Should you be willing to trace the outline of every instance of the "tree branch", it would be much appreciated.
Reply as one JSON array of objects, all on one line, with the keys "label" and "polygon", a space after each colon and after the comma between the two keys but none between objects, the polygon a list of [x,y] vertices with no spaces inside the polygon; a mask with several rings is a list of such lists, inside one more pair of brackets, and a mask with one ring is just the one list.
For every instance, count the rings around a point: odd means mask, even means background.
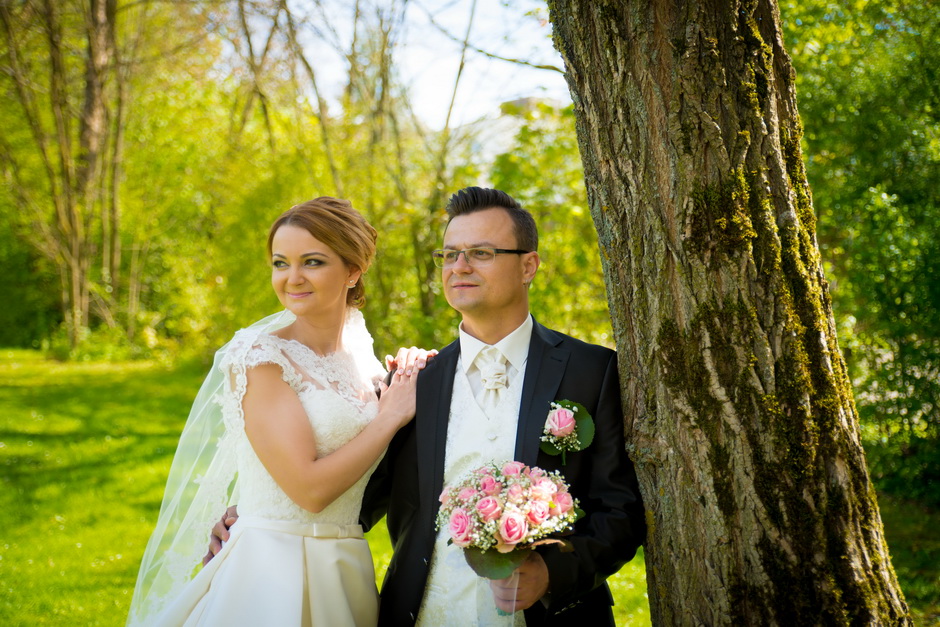
[{"label": "tree branch", "polygon": [[333,153],[327,118],[326,104],[319,90],[314,69],[306,57],[297,40],[296,31],[293,15],[287,5],[286,0],[282,0],[283,9],[285,13],[287,22],[287,33],[290,46],[309,77],[317,104],[319,124],[321,132],[321,137],[333,180],[337,195],[343,196],[342,180]]},{"label": "tree branch", "polygon": [[412,2],[417,6],[423,10],[427,16],[430,23],[442,34],[453,42],[460,44],[473,51],[493,59],[537,69],[551,71],[564,74],[564,70],[556,66],[549,64],[537,64],[521,59],[506,57],[488,52],[467,42],[452,34],[445,28],[435,21],[430,11],[418,2]]},{"label": "tree branch", "polygon": [[57,189],[57,178],[48,147],[50,140],[42,124],[30,82],[20,60],[19,51],[14,35],[13,17],[10,11],[10,4],[6,2],[0,2],[0,21],[3,25],[4,34],[7,42],[10,66],[8,72],[13,80],[16,92],[42,160],[50,186],[50,190],[52,198],[60,198]]}]

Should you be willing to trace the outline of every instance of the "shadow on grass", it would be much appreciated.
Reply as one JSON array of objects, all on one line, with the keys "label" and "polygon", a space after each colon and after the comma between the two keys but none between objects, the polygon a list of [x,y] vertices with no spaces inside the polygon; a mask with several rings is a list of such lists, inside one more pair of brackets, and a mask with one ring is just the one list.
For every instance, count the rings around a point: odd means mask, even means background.
[{"label": "shadow on grass", "polygon": [[[0,625],[70,624],[122,624],[142,551],[159,509],[167,472],[191,403],[209,365],[193,362],[171,369],[152,364],[58,364],[30,358],[14,364],[0,353],[0,523],[3,534],[0,555]],[[940,623],[940,512],[880,496],[879,501],[894,565],[918,625]],[[374,547],[379,575],[388,561],[388,538]],[[618,594],[618,604],[623,604],[631,590]],[[622,624],[634,624],[633,617],[620,619]],[[641,603],[644,590],[637,590]]]},{"label": "shadow on grass", "polygon": [[189,367],[174,372],[159,367],[151,370],[122,371],[116,370],[64,377],[65,381],[55,374],[43,379],[31,376],[32,383],[27,386],[12,384],[0,385],[0,403],[8,408],[7,414],[0,418],[0,431],[27,435],[92,435],[99,433],[115,436],[180,432],[204,373]]},{"label": "shadow on grass", "polygon": [[48,370],[31,361],[24,368],[13,368],[3,362],[4,384],[0,386],[0,403],[5,409],[0,420],[0,507],[6,508],[6,524],[30,526],[36,518],[48,517],[51,504],[83,497],[91,508],[99,506],[102,498],[140,507],[141,517],[156,518],[165,478],[191,403],[207,366],[190,364],[170,371],[164,367],[114,364],[91,368],[84,365],[50,364]]},{"label": "shadow on grass", "polygon": [[927,508],[920,505],[884,495],[879,495],[879,506],[894,567],[906,599],[912,611],[916,625],[940,625],[940,535],[936,532],[940,524],[940,511]]}]

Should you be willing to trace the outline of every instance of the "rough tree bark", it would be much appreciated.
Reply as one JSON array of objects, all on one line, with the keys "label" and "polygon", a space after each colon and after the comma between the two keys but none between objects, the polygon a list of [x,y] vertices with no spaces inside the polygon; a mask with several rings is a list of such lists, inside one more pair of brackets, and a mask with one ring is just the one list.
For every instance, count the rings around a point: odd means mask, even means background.
[{"label": "rough tree bark", "polygon": [[850,384],[837,343],[829,295],[815,239],[815,218],[803,164],[793,70],[783,46],[776,1],[549,1],[557,45],[565,60],[591,207],[599,233],[614,330],[620,357],[628,437],[646,502],[649,533],[646,554],[651,614],[654,624],[715,625],[910,624],[909,614],[890,562],[874,491],[869,481]]}]

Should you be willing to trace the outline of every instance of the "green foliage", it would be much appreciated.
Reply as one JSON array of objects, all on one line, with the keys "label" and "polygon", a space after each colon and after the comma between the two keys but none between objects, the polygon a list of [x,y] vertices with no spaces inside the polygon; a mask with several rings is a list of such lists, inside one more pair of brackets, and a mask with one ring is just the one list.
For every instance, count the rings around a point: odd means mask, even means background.
[{"label": "green foliage", "polygon": [[935,532],[940,521],[940,509],[927,508],[919,504],[883,495],[879,498],[880,510],[892,556],[892,562],[914,619],[914,624],[924,626],[940,624],[940,540],[940,536]]},{"label": "green foliage", "polygon": [[530,292],[533,314],[558,329],[595,343],[612,345],[608,308],[595,228],[589,211],[575,132],[573,106],[558,108],[546,103],[535,103],[527,108],[505,110],[521,117],[523,123],[508,151],[496,157],[491,175],[493,186],[508,191],[533,214],[539,227],[541,267]]},{"label": "green foliage", "polygon": [[855,383],[860,416],[870,437],[867,441],[873,476],[883,488],[940,505],[940,335],[940,196],[940,93],[937,89],[940,52],[935,42],[940,31],[940,14],[928,4],[897,2],[893,0],[859,1],[849,5],[820,1],[780,3],[787,39],[797,73],[797,84],[805,135],[806,168],[814,193],[820,246],[830,280],[841,342]]},{"label": "green foliage", "polygon": [[44,260],[15,234],[14,230],[5,218],[8,214],[2,208],[3,202],[0,198],[0,267],[6,270],[0,274],[0,294],[5,295],[3,307],[0,307],[0,346],[39,348],[41,339],[50,336],[61,322],[61,314],[57,305],[57,279]]},{"label": "green foliage", "polygon": [[[3,307],[0,307],[0,346],[21,347],[39,347],[42,339],[47,338],[62,321],[62,314],[58,305],[60,285],[53,264],[42,256],[35,243],[35,237],[27,237],[24,232],[30,227],[29,222],[18,206],[13,184],[17,180],[28,186],[42,188],[43,180],[38,156],[32,153],[29,128],[16,104],[11,84],[0,80],[0,266],[6,270],[0,277],[0,292],[4,297]],[[12,168],[7,156],[12,152],[28,155],[20,169]]]},{"label": "green foliage", "polygon": [[512,551],[508,553],[501,553],[495,549],[484,551],[473,549],[464,552],[467,562],[477,575],[491,579],[503,579],[512,575],[513,571],[523,563],[532,549]]},{"label": "green foliage", "polygon": [[[348,84],[339,106],[325,112],[298,71],[302,66],[284,44],[282,23],[263,68],[247,68],[243,38],[232,36],[240,27],[231,7],[141,5],[130,3],[118,12],[116,43],[126,65],[123,140],[117,189],[119,256],[113,277],[105,270],[106,222],[95,210],[88,213],[87,267],[92,303],[88,328],[55,332],[66,300],[57,285],[69,274],[36,225],[49,220],[51,208],[33,206],[38,198],[49,204],[54,195],[11,77],[0,76],[3,149],[13,160],[4,165],[0,209],[15,246],[0,249],[0,259],[29,264],[37,280],[10,282],[12,309],[1,345],[43,345],[59,358],[147,358],[159,355],[208,354],[239,328],[279,307],[268,286],[264,246],[269,223],[293,204],[321,195],[347,196],[380,232],[377,260],[366,276],[366,315],[381,355],[403,345],[439,346],[453,339],[457,316],[446,304],[428,252],[439,244],[445,223],[443,208],[450,193],[466,185],[481,183],[492,165],[491,182],[517,195],[541,222],[543,267],[533,289],[534,314],[553,326],[596,342],[611,343],[595,232],[587,208],[571,112],[544,105],[505,112],[522,125],[510,148],[493,164],[480,159],[474,127],[431,132],[410,114],[406,90],[397,83],[390,53],[391,23],[363,15],[358,38],[348,55]],[[31,73],[46,82],[47,51],[41,23],[28,11],[13,11],[23,28],[16,41]],[[77,51],[86,37],[75,2],[61,4],[64,35]],[[81,57],[69,57],[69,98],[82,102]],[[252,27],[262,34],[272,18],[259,10]],[[116,93],[106,92],[113,113]]]}]

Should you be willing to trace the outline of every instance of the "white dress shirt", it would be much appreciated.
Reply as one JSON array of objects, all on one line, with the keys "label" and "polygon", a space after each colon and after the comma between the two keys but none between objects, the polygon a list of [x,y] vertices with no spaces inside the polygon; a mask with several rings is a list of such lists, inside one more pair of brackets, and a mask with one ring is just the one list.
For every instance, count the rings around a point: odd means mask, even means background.
[{"label": "white dress shirt", "polygon": [[[527,315],[524,322],[513,331],[493,346],[499,350],[507,360],[508,387],[512,385],[514,380],[524,369],[527,359],[533,324],[531,315]],[[465,332],[461,323],[459,330],[460,354],[460,363],[457,368],[462,368],[466,374],[475,398],[480,399],[483,391],[480,369],[474,364],[478,354],[489,345]]]},{"label": "white dress shirt", "polygon": [[[502,393],[496,410],[488,412],[483,408],[482,399],[484,390],[480,371],[474,363],[478,354],[488,345],[460,329],[459,338],[461,351],[456,370],[448,424],[444,471],[444,486],[460,480],[469,472],[489,462],[501,462],[513,459],[523,381],[533,325],[530,315],[519,327],[494,345],[505,356],[507,364],[507,387]],[[466,563],[460,547],[447,545],[448,533],[446,527],[439,531],[432,556],[427,585],[417,624],[421,627],[436,625],[464,624],[493,625],[484,614],[487,610],[495,610],[488,584],[474,573]],[[509,624],[524,625],[524,613],[517,612]]]}]

